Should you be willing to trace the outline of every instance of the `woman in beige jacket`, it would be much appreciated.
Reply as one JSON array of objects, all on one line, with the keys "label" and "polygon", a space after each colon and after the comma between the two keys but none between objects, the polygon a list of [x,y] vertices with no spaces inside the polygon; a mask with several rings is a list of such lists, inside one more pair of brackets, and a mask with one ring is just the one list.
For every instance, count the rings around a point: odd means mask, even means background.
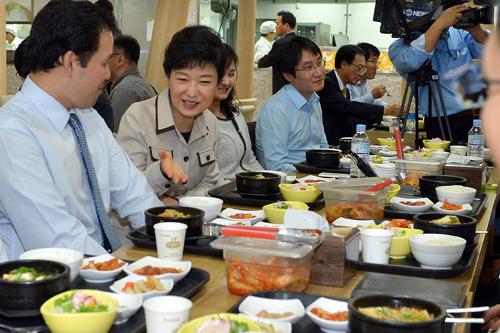
[{"label": "woman in beige jacket", "polygon": [[165,52],[164,69],[171,85],[159,95],[148,100],[132,104],[122,118],[117,138],[120,145],[124,148],[134,165],[144,173],[150,185],[166,205],[178,205],[177,199],[186,196],[203,196],[216,184],[219,177],[219,171],[216,161],[216,150],[218,139],[218,126],[216,117],[207,109],[214,97],[217,87],[225,72],[225,57],[223,43],[211,28],[201,26],[190,26],[176,33]]}]

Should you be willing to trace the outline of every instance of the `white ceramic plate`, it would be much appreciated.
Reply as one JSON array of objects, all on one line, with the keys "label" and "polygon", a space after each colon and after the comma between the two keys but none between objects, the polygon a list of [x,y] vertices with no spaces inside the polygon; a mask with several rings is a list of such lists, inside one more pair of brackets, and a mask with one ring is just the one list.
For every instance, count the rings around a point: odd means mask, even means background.
[{"label": "white ceramic plate", "polygon": [[151,256],[147,256],[127,266],[124,270],[127,274],[141,277],[145,278],[145,276],[133,273],[134,270],[142,268],[146,266],[158,267],[171,268],[179,269],[183,271],[182,273],[168,273],[154,276],[155,278],[160,279],[171,279],[175,282],[177,282],[184,278],[189,272],[191,268],[191,261],[170,261],[156,258]]},{"label": "white ceramic plate", "polygon": [[[92,269],[80,269],[79,274],[86,282],[93,283],[103,283],[113,281],[115,277],[121,273],[127,265],[129,264],[119,259],[118,262],[125,263],[125,265],[117,269],[110,271],[100,271]],[[100,263],[108,261],[114,259],[115,257],[109,254],[102,255],[83,259],[81,268],[87,265],[93,260],[96,263]]]},{"label": "white ceramic plate", "polygon": [[101,292],[115,299],[119,303],[119,307],[114,309],[117,311],[117,315],[114,321],[114,324],[121,324],[127,321],[131,316],[135,314],[142,305],[143,299],[141,294],[129,294],[123,293],[105,292],[103,291]]},{"label": "white ceramic plate", "polygon": [[309,185],[316,185],[323,184],[327,182],[331,181],[335,178],[320,177],[311,175],[307,175],[307,176],[297,179],[298,182]]},{"label": "white ceramic plate", "polygon": [[[423,198],[411,199],[399,197],[395,196],[397,197],[393,197],[390,201],[391,206],[400,211],[416,213],[426,211],[431,208],[434,204],[431,200],[427,198]],[[414,202],[423,201],[427,204],[420,206],[411,206],[400,203],[401,202],[409,202]]]},{"label": "white ceramic plate", "polygon": [[315,308],[320,308],[326,311],[331,313],[335,313],[341,311],[348,311],[348,306],[347,302],[338,301],[322,297],[320,297],[306,308],[306,315],[325,332],[346,332],[348,327],[348,321],[332,321],[321,318],[311,313],[311,310]]},{"label": "white ceramic plate", "polygon": [[275,331],[278,332],[278,331],[284,333],[292,333],[292,324],[288,322],[271,322],[266,320],[262,318],[256,319],[252,316],[249,316],[243,313],[239,313],[240,316],[246,317],[252,320],[258,324],[264,323],[267,324],[272,325]]},{"label": "white ceramic plate", "polygon": [[251,226],[252,224],[250,221],[246,220],[241,220],[221,218],[217,218],[213,220],[208,224],[225,226],[230,225],[238,225]]},{"label": "white ceramic plate", "polygon": [[383,149],[378,152],[381,156],[386,157],[393,157],[397,156],[397,151],[392,151]]},{"label": "white ceramic plate", "polygon": [[[247,296],[239,306],[238,310],[253,320],[260,320],[273,323],[278,322],[288,322],[292,324],[296,323],[304,316],[305,312],[302,302],[298,299],[273,299],[251,296]],[[282,314],[286,312],[291,312],[295,314],[288,317],[274,319],[257,317],[257,314],[263,310],[265,310],[270,313]]]},{"label": "white ceramic plate", "polygon": [[259,222],[254,225],[256,227],[266,227],[277,228],[281,228],[285,227],[284,224],[274,224],[266,222]]},{"label": "white ceramic plate", "polygon": [[[111,290],[119,294],[127,294],[122,291],[125,286],[127,282],[137,282],[142,280],[146,281],[148,277],[137,275],[130,275],[126,277],[114,282],[110,287]],[[174,285],[173,279],[158,279],[163,285],[165,289],[164,291],[155,290],[141,294],[143,301],[155,296],[165,295],[169,293],[172,289]]]},{"label": "white ceramic plate", "polygon": [[453,211],[451,210],[446,210],[441,208],[443,204],[442,202],[437,202],[433,207],[434,210],[440,213],[451,214],[456,214],[467,215],[471,213],[472,211],[472,206],[469,204],[462,204],[462,210]]},{"label": "white ceramic plate", "polygon": [[375,224],[374,220],[360,220],[341,218],[336,219],[332,224],[335,226],[340,227],[349,227],[353,228],[357,226],[358,225],[363,225],[361,226],[365,227],[368,225],[375,225]]},{"label": "white ceramic plate", "polygon": [[[219,215],[219,217],[235,222],[243,221],[247,221],[251,223],[252,224],[262,221],[266,218],[266,216],[263,210],[257,210],[253,211],[245,210],[241,210],[229,208],[225,208]],[[249,213],[255,216],[254,218],[248,219],[239,219],[231,218],[230,216],[238,213],[242,213],[244,214]]]}]

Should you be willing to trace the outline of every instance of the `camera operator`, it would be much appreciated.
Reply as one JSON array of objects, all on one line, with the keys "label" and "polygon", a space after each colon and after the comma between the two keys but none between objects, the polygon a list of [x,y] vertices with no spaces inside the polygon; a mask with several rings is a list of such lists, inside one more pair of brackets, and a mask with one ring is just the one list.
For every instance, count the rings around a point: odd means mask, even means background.
[{"label": "camera operator", "polygon": [[[425,63],[432,59],[432,68],[441,76],[447,72],[467,63],[471,63],[473,59],[480,58],[489,32],[482,29],[479,24],[469,29],[462,30],[452,27],[462,18],[462,13],[471,7],[463,5],[456,5],[443,11],[436,20],[423,35],[410,42],[406,39],[401,38],[392,43],[389,49],[389,57],[399,73],[406,79],[408,74],[419,69]],[[472,120],[479,116],[479,109],[466,109],[457,102],[453,88],[446,81],[440,81],[445,106],[454,142],[467,141],[468,132],[472,126]],[[429,117],[428,103],[429,93],[429,86],[420,86],[418,93],[420,111],[426,115],[425,122],[425,128],[428,138],[441,137],[436,110],[432,104],[432,113]],[[433,82],[438,103],[441,106],[436,83]],[[439,115],[443,116],[442,110]]]}]

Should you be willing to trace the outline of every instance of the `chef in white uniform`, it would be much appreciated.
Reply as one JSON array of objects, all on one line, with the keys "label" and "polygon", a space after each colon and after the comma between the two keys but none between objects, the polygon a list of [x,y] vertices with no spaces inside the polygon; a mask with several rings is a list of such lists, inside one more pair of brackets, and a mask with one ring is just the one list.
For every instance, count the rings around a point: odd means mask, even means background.
[{"label": "chef in white uniform", "polygon": [[276,23],[272,21],[266,21],[261,24],[260,29],[261,37],[256,43],[254,49],[254,67],[256,67],[259,60],[263,57],[268,54],[272,47],[272,43],[276,36]]},{"label": "chef in white uniform", "polygon": [[6,50],[15,50],[17,49],[19,45],[23,40],[18,37],[17,36],[17,29],[12,25],[6,25]]}]

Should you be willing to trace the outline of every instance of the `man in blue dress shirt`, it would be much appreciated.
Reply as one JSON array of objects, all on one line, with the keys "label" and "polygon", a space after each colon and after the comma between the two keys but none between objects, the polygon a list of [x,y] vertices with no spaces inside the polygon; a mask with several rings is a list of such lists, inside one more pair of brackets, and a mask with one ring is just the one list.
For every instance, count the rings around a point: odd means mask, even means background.
[{"label": "man in blue dress shirt", "polygon": [[256,153],[259,163],[266,169],[287,172],[296,171],[295,167],[289,163],[304,162],[306,150],[320,148],[329,148],[322,122],[322,113],[319,98],[316,92],[323,89],[325,74],[325,63],[320,49],[315,43],[304,37],[297,36],[279,47],[276,56],[279,72],[288,83],[269,99],[258,112],[256,128]]},{"label": "man in blue dress shirt", "polygon": [[[19,92],[0,109],[0,236],[10,259],[17,259],[22,252],[38,248],[55,247],[75,249],[85,254],[96,255],[107,253],[104,247],[105,243],[99,223],[98,212],[109,212],[111,206],[123,217],[127,217],[135,228],[144,225],[144,209],[162,205],[140,171],[132,164],[124,150],[119,146],[103,120],[92,107],[103,90],[110,75],[108,63],[113,51],[113,37],[111,31],[115,20],[88,1],[55,0],[48,3],[34,19],[28,42],[25,46],[26,72],[30,73]],[[87,163],[90,156],[95,172],[88,172],[96,177],[102,200],[93,200],[89,180],[84,167],[79,142],[68,120],[77,116],[84,130],[89,154],[85,154]],[[100,206],[94,202],[103,202]]]},{"label": "man in blue dress shirt", "polygon": [[[409,73],[419,70],[422,65],[432,59],[432,68],[441,75],[481,57],[484,45],[489,33],[481,28],[479,24],[469,29],[461,30],[452,27],[462,18],[462,13],[470,8],[464,5],[457,5],[444,10],[427,31],[419,37],[411,42],[401,38],[392,43],[389,49],[389,58],[399,73],[406,79]],[[467,141],[468,131],[472,128],[473,119],[478,117],[480,111],[476,109],[466,109],[455,97],[456,91],[445,81],[440,79],[440,84],[454,142]],[[419,109],[425,116],[425,129],[428,138],[438,137],[449,140],[449,137],[443,138],[439,129],[437,113],[433,104],[430,115],[428,107],[429,86],[418,86]],[[443,117],[436,82],[433,83],[440,111],[440,116]],[[448,134],[446,128],[444,128],[446,137]]]}]

